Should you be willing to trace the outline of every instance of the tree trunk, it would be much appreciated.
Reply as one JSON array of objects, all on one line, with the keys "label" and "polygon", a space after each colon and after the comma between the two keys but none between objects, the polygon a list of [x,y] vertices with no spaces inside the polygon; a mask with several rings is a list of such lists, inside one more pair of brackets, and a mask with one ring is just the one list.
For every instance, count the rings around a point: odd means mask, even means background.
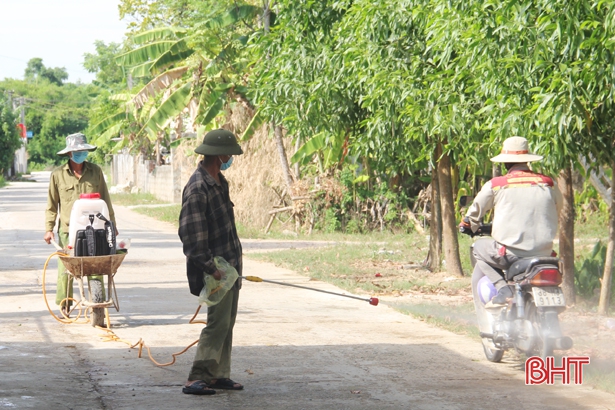
[{"label": "tree trunk", "polygon": [[[443,227],[443,246],[445,267],[448,272],[459,276],[463,276],[463,272],[459,254],[459,248],[457,234],[458,230],[455,215],[455,209],[453,197],[453,189],[452,185],[450,157],[445,152],[439,157],[437,169],[440,191],[441,207]],[[442,144],[439,143],[438,151],[442,152]]]},{"label": "tree trunk", "polygon": [[175,130],[176,134],[175,139],[179,139],[182,138],[183,132],[183,118],[182,114],[181,114],[177,116],[176,130],[175,128]]},{"label": "tree trunk", "polygon": [[[287,187],[288,194],[292,197],[292,192],[291,187],[293,182],[283,142],[283,131],[281,126],[272,122],[271,125],[274,129],[275,140],[279,155],[280,163]],[[270,2],[266,0],[263,3],[263,16],[264,32],[268,34],[270,27]]]},{"label": "tree trunk", "polygon": [[270,9],[269,0],[264,0],[263,5],[263,25],[264,31],[265,33],[269,33],[270,29],[270,15],[271,11]]},{"label": "tree trunk", "polygon": [[615,163],[613,163],[611,167],[613,173],[611,183],[611,191],[609,217],[609,238],[607,248],[603,277],[601,281],[601,289],[598,310],[598,314],[607,316],[609,308],[609,304],[611,293],[612,275],[612,271],[614,259],[615,235]]},{"label": "tree trunk", "polygon": [[292,178],[283,142],[283,131],[281,126],[275,124],[274,132],[276,144],[278,151],[282,170],[289,193],[292,197],[291,187],[294,182]]},{"label": "tree trunk", "polygon": [[160,133],[157,136],[155,148],[156,154],[156,166],[161,165],[161,155],[160,142],[162,137]]},{"label": "tree trunk", "polygon": [[[299,162],[298,162],[294,164],[294,168],[295,180],[297,180],[297,181],[301,179],[300,170],[300,166]],[[295,144],[295,154],[301,147],[301,143],[298,137]]]},{"label": "tree trunk", "polygon": [[571,165],[570,165],[559,173],[558,182],[559,188],[562,194],[563,202],[559,216],[559,249],[563,279],[563,286],[564,297],[568,305],[574,305],[576,300],[575,283],[574,250],[574,196]]},{"label": "tree trunk", "polygon": [[440,200],[440,193],[437,168],[433,168],[431,174],[432,174],[431,185],[431,205],[430,228],[430,242],[428,266],[431,272],[439,272],[441,267],[442,249],[442,218]]}]

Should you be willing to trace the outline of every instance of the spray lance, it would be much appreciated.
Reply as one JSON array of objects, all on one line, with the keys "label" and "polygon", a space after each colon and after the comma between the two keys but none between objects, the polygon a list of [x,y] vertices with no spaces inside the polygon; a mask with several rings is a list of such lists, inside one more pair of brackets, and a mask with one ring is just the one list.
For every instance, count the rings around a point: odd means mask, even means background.
[{"label": "spray lance", "polygon": [[379,302],[379,299],[375,297],[365,298],[344,294],[329,291],[313,288],[292,284],[281,282],[263,279],[259,277],[253,276],[241,276],[240,278],[253,282],[265,282],[284,286],[288,286],[325,293],[364,301],[367,301],[370,305],[377,306]]},{"label": "spray lance", "polygon": [[[106,218],[99,212],[95,216],[105,222],[104,226],[107,243],[110,249],[110,254],[116,254],[116,243],[115,228],[112,222]],[[93,220],[93,216],[91,219]]]}]

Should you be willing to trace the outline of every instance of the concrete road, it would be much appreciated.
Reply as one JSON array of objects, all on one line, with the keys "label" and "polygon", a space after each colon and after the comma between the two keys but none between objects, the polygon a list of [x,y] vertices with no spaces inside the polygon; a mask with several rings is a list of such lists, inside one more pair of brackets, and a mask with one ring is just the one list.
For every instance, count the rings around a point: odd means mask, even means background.
[{"label": "concrete road", "polygon": [[[232,377],[245,385],[245,390],[200,397],[180,393],[194,355],[194,348],[179,356],[173,366],[156,367],[145,354],[138,359],[138,350],[118,341],[104,341],[104,332],[85,324],[61,324],[49,314],[42,296],[43,264],[54,249],[42,241],[48,173],[35,174],[37,182],[14,183],[0,192],[0,408],[63,409],[319,409],[593,409],[615,408],[615,396],[583,386],[525,386],[523,369],[513,362],[493,364],[486,361],[478,342],[431,326],[390,309],[385,303],[375,307],[366,302],[265,283],[244,283],[234,338]],[[202,325],[187,324],[197,307],[197,299],[189,294],[184,269],[184,260],[175,227],[116,206],[119,234],[132,237],[132,246],[116,277],[121,311],[109,310],[115,335],[131,344],[143,339],[158,362],[165,363],[197,338]],[[257,241],[246,241],[245,274],[334,291],[341,291],[323,282],[311,281],[295,273],[249,259],[250,250],[271,245]],[[46,273],[47,297],[53,307],[56,267],[54,258]]]}]

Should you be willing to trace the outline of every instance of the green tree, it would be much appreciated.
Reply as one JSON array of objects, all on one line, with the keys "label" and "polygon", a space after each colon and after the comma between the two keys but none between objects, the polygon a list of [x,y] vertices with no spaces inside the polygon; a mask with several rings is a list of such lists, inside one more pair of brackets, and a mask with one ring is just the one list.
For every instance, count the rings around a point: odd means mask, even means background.
[{"label": "green tree", "polygon": [[[184,26],[191,22],[190,27],[172,26],[161,27],[137,32],[130,36],[126,44],[129,49],[115,58],[126,73],[137,79],[150,79],[146,84],[131,92],[132,96],[98,123],[92,126],[91,130],[104,136],[109,129],[119,130],[139,145],[144,138],[157,143],[164,136],[171,121],[178,119],[182,120],[183,112],[187,110],[190,114],[192,123],[206,126],[213,122],[227,104],[234,101],[250,106],[243,76],[248,60],[241,56],[247,39],[246,35],[251,29],[248,22],[254,22],[258,15],[259,8],[244,3],[224,4],[209,2],[212,7],[208,8],[197,2],[190,3],[192,12],[184,15],[184,19],[179,19]],[[149,15],[146,20],[160,22],[168,20],[156,15]],[[127,127],[134,127],[138,122],[142,125],[139,130],[127,132]],[[150,23],[145,23],[140,27],[147,27]],[[128,115],[135,120],[140,121],[127,120]],[[111,96],[117,100],[123,97]],[[130,2],[133,7],[138,3]],[[201,18],[188,17],[196,15]]]},{"label": "green tree", "polygon": [[566,205],[560,216],[560,252],[564,268],[564,289],[568,303],[574,303],[574,218],[571,168],[580,156],[590,156],[602,163],[612,163],[612,129],[613,107],[612,99],[613,67],[609,28],[612,20],[613,2],[572,2],[549,0],[550,1],[482,2],[463,2],[463,13],[468,21],[466,27],[471,27],[468,46],[464,48],[466,57],[458,59],[461,67],[471,67],[483,80],[477,84],[476,90],[485,102],[485,111],[494,134],[500,134],[498,130],[521,130],[534,143],[535,149],[545,156],[542,166],[547,172],[558,174],[562,170],[560,182]]},{"label": "green tree", "polygon": [[12,166],[14,159],[14,153],[21,145],[21,141],[17,127],[17,119],[15,115],[8,99],[4,94],[0,94],[0,145],[2,148],[0,151],[0,175],[4,174],[6,170]]},{"label": "green tree", "polygon": [[125,87],[126,81],[124,73],[121,67],[116,63],[116,58],[120,53],[121,45],[113,42],[106,44],[100,40],[96,40],[94,44],[95,46],[95,53],[88,53],[84,54],[84,60],[83,65],[88,72],[96,74],[95,84],[103,87],[116,89],[120,87]]},{"label": "green tree", "polygon": [[[277,25],[257,42],[258,52],[254,79],[258,105],[262,115],[280,123],[303,144],[292,160],[305,161],[316,152],[329,159],[324,165],[335,166],[345,157],[367,163],[368,177],[396,181],[412,178],[427,168],[429,161],[435,165],[444,159],[446,165],[438,168],[445,179],[439,185],[447,192],[444,212],[447,222],[447,265],[451,271],[461,274],[456,238],[456,231],[449,154],[460,145],[441,143],[471,134],[464,131],[474,128],[474,117],[468,114],[472,109],[463,91],[463,85],[447,90],[453,78],[447,67],[439,67],[431,61],[435,52],[427,53],[427,12],[416,8],[423,2],[379,1],[330,1],[302,3],[283,1],[278,3]],[[465,150],[475,155],[474,146],[466,143]],[[440,155],[434,156],[437,147],[442,148]]]},{"label": "green tree", "polygon": [[41,58],[33,58],[28,61],[24,74],[27,81],[33,81],[38,83],[39,79],[45,79],[50,82],[57,85],[62,85],[64,81],[68,79],[68,74],[65,68],[61,68],[57,67],[53,68],[49,68],[45,67]]},{"label": "green tree", "polygon": [[65,146],[65,137],[72,133],[84,131],[87,127],[89,115],[89,107],[94,96],[97,92],[97,88],[91,85],[66,83],[59,85],[42,78],[38,83],[19,80],[7,80],[0,82],[0,90],[13,92],[14,96],[24,97],[26,104],[24,109],[27,128],[33,132],[33,137],[29,142],[27,148],[30,162],[34,164],[47,165],[59,164],[63,159],[55,154]]}]

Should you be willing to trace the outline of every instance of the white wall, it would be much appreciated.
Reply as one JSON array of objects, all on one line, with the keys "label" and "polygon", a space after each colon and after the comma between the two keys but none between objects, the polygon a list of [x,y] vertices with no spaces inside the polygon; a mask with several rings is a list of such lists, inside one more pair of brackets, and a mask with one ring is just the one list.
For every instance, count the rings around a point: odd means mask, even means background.
[{"label": "white wall", "polygon": [[[155,166],[155,161],[143,160],[142,156],[134,156],[127,154],[114,154],[112,164],[112,185],[130,185],[139,189],[139,192],[151,193],[159,199],[171,203],[181,203],[181,194],[183,187],[187,181],[186,173],[182,172],[182,161],[177,158],[173,158],[174,152],[171,153],[171,164]],[[194,169],[190,169],[189,176]]]}]

